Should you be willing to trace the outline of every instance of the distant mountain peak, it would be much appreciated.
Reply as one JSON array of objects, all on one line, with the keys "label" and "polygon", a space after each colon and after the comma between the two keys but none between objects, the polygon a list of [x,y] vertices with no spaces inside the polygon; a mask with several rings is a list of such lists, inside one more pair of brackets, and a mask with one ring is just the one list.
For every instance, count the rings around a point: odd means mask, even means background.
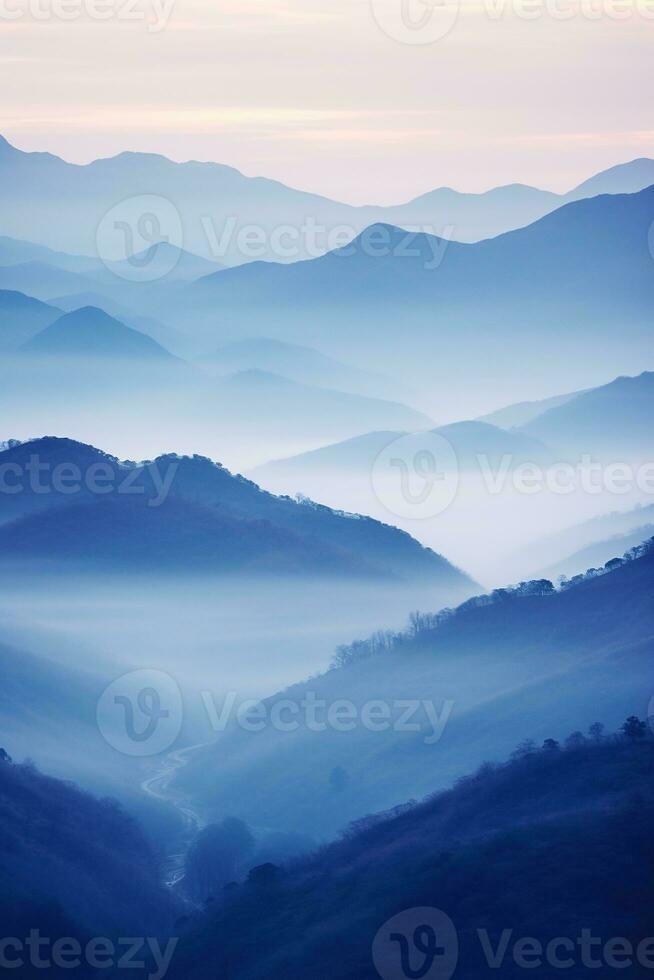
[{"label": "distant mountain peak", "polygon": [[[353,252],[367,257],[380,259],[396,256],[423,261],[425,256],[434,257],[434,247],[443,240],[436,235],[420,230],[414,230],[383,222],[374,222],[362,230],[350,243],[326,254],[329,256],[344,257],[352,256]],[[320,261],[319,257],[313,261]]]},{"label": "distant mountain peak", "polygon": [[26,343],[20,350],[26,353],[54,356],[58,355],[136,359],[143,358],[173,359],[173,355],[151,338],[127,326],[97,307],[86,306],[63,315]]}]

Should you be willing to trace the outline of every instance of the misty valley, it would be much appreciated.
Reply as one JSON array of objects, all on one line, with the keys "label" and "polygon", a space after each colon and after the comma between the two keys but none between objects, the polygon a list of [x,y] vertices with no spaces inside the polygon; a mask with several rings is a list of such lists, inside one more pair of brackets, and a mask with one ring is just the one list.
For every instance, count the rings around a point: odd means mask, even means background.
[{"label": "misty valley", "polygon": [[485,976],[647,977],[654,971],[654,686],[654,235],[654,159],[641,158],[599,171],[562,193],[513,183],[472,194],[441,187],[404,204],[352,206],[225,166],[131,151],[81,164],[1,140],[0,148],[0,699],[0,972],[16,977],[145,978],[152,980],[477,980]]}]

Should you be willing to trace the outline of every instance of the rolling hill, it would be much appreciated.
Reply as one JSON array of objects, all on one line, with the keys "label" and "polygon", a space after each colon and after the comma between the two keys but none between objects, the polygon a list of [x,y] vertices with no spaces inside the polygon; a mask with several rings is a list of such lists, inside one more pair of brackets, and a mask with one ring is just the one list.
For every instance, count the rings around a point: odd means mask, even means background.
[{"label": "rolling hill", "polygon": [[49,303],[56,295],[91,293],[95,291],[115,302],[141,302],[147,305],[147,292],[151,282],[172,286],[183,283],[217,272],[222,268],[220,263],[212,262],[163,242],[122,261],[103,261],[99,258],[57,252],[39,245],[24,241],[16,241],[5,236],[0,239],[0,288],[17,290]]},{"label": "rolling hill", "polygon": [[146,268],[148,279],[157,280],[165,278],[169,280],[190,281],[219,271],[224,267],[221,263],[208,260],[165,241],[160,241],[128,259],[104,264],[99,268],[100,278],[106,280],[114,277],[118,279],[133,280],[139,268]]},{"label": "rolling hill", "polygon": [[232,413],[237,419],[254,418],[264,419],[274,411],[286,422],[288,431],[301,420],[313,445],[328,441],[333,431],[361,431],[379,424],[401,428],[423,428],[430,425],[430,419],[419,411],[399,403],[309,384],[303,384],[266,371],[251,369],[234,374],[218,380],[213,388],[214,394],[225,416]]},{"label": "rolling hill", "polygon": [[179,331],[153,318],[139,315],[108,296],[95,292],[86,292],[54,297],[50,302],[64,312],[71,312],[90,306],[101,310],[127,326],[149,336],[172,353],[183,357],[188,351],[188,339]]},{"label": "rolling hill", "polygon": [[174,361],[173,356],[150,337],[126,326],[96,307],[84,307],[62,316],[22,346],[21,353],[26,356],[44,358],[74,358],[139,361]]},{"label": "rolling hill", "polygon": [[494,411],[480,418],[479,421],[486,422],[502,428],[510,429],[526,425],[551,408],[555,408],[572,400],[582,392],[574,392],[532,401],[526,401],[510,405]]},{"label": "rolling hill", "polygon": [[[259,261],[203,279],[187,287],[175,316],[186,320],[201,336],[210,337],[219,310],[226,340],[237,341],[257,331],[284,342],[309,343],[336,357],[346,343],[351,357],[392,376],[411,377],[418,391],[429,393],[436,417],[470,414],[470,389],[481,404],[504,385],[506,392],[525,390],[525,371],[532,385],[552,384],[552,360],[556,357],[558,384],[579,389],[580,363],[588,376],[606,376],[620,364],[629,373],[651,360],[650,314],[654,298],[654,281],[647,234],[654,217],[654,187],[632,195],[603,196],[569,204],[527,227],[471,246],[381,225],[370,227],[349,246],[312,260],[286,266]],[[468,403],[463,409],[458,378],[461,371],[466,371]],[[492,386],[488,374],[488,363],[493,363]]]},{"label": "rolling hill", "polygon": [[42,330],[61,316],[61,310],[52,305],[47,304],[14,290],[0,290],[0,349],[4,352],[12,351],[17,349]]},{"label": "rolling hill", "polygon": [[[651,694],[654,552],[651,542],[635,560],[615,564],[602,575],[582,578],[559,593],[541,581],[470,600],[452,613],[417,616],[405,634],[375,636],[340,650],[334,669],[265,700],[267,715],[277,703],[304,705],[309,697],[323,707],[315,725],[301,722],[287,730],[271,725],[253,735],[234,723],[192,761],[178,781],[217,817],[238,816],[255,826],[302,831],[313,836],[331,835],[349,821],[441,788],[489,758],[504,757],[520,738],[559,738],[600,718],[614,728],[629,714],[645,714]],[[330,704],[352,703],[355,724],[326,723]],[[334,792],[330,773],[345,771],[343,792]],[[400,725],[400,711],[412,705],[411,727]],[[363,723],[370,704],[385,706]],[[284,792],[279,792],[278,771],[285,773]]]},{"label": "rolling hill", "polygon": [[[349,304],[378,311],[388,303],[392,313],[400,307],[432,306],[435,327],[444,308],[452,324],[474,309],[480,315],[485,302],[505,303],[507,318],[526,302],[542,301],[543,309],[532,310],[531,327],[551,314],[552,304],[577,303],[591,310],[612,295],[612,309],[622,300],[623,316],[633,311],[645,311],[654,288],[651,284],[647,231],[654,215],[654,186],[637,194],[606,196],[569,204],[525,228],[473,245],[464,245],[421,233],[408,233],[397,227],[381,224],[369,227],[349,245],[321,257],[287,266],[258,262],[201,279],[188,289],[197,302],[218,303],[236,311],[240,308],[264,310],[276,294],[277,305],[284,303],[288,317],[294,308],[301,314],[306,303],[344,311]],[[562,324],[550,323],[551,337],[560,335]],[[349,323],[340,321],[340,332],[349,328]],[[474,283],[474,292],[464,288],[466,283]],[[516,325],[511,321],[506,325],[513,331]],[[643,288],[631,294],[638,283]]]},{"label": "rolling hill", "polygon": [[220,375],[225,375],[253,370],[275,374],[300,383],[374,397],[392,398],[391,390],[399,388],[391,379],[364,371],[327,356],[312,348],[285,343],[267,338],[249,338],[240,342],[225,345],[212,353],[198,358],[199,365]]},{"label": "rolling hill", "polygon": [[520,431],[532,437],[545,440],[552,445],[577,452],[606,454],[613,453],[619,458],[651,453],[654,448],[651,420],[654,412],[654,372],[644,372],[636,377],[620,377],[606,385],[582,393],[561,405],[549,409],[521,427]]},{"label": "rolling hill", "polygon": [[46,266],[81,275],[94,272],[101,267],[99,261],[89,256],[73,255],[63,252],[54,250],[45,246],[26,240],[17,239],[2,235],[0,239],[0,267],[17,267],[33,263],[40,263]]},{"label": "rolling hill", "polygon": [[[43,936],[77,936],[82,942],[94,935],[122,935],[139,927],[154,934],[171,928],[176,909],[174,899],[158,884],[156,859],[138,825],[113,801],[96,799],[73,785],[41,774],[33,766],[0,762],[0,816],[4,843],[0,853],[1,911],[9,935],[28,936],[31,929],[40,929]],[[40,971],[28,969],[20,975],[35,978]],[[100,975],[94,971],[86,971],[84,977]]]},{"label": "rolling hill", "polygon": [[88,291],[93,288],[94,280],[88,276],[35,260],[28,262],[6,266],[0,266],[0,288],[17,290],[48,303],[55,295]]},{"label": "rolling hill", "polygon": [[[110,448],[138,458],[152,457],[177,446],[183,452],[192,452],[199,445],[241,470],[262,462],[271,455],[285,456],[379,428],[423,428],[432,424],[426,415],[400,402],[296,382],[270,372],[251,370],[220,377],[171,353],[153,338],[98,308],[87,307],[62,315],[0,365],[0,408],[17,422],[4,436],[28,439],[46,426],[51,433],[93,444],[111,438]],[[151,320],[142,326],[152,330]],[[167,339],[165,327],[161,339]]]},{"label": "rolling hill", "polygon": [[[161,457],[146,465],[124,464],[90,447],[67,440],[43,438],[5,450],[0,459],[24,475],[19,492],[7,496],[0,533],[0,548],[4,567],[13,562],[47,562],[48,566],[131,572],[145,569],[219,574],[240,571],[264,577],[273,574],[348,575],[357,578],[410,580],[419,576],[458,595],[472,593],[474,583],[435,552],[422,547],[406,533],[368,518],[344,514],[314,504],[275,497],[203,457]],[[49,480],[45,491],[34,486],[27,463],[36,457]],[[72,467],[75,480],[57,484],[57,474]],[[98,467],[104,473],[102,489],[95,489]]]},{"label": "rolling hill", "polygon": [[[528,967],[534,975],[555,976],[561,968],[573,979],[610,971],[609,962],[621,964],[626,975],[646,975],[645,959],[636,960],[636,951],[652,932],[646,911],[654,895],[648,870],[652,854],[651,821],[654,815],[653,743],[651,738],[633,742],[621,736],[595,739],[582,739],[569,747],[535,747],[503,764],[489,763],[444,791],[356,822],[341,838],[302,860],[253,868],[245,880],[216,895],[182,940],[170,980],[202,980],[212,968],[228,980],[304,980],[308,975],[335,980],[366,980],[417,975],[428,966],[433,977],[479,980],[488,977],[519,978]],[[595,937],[593,946],[584,945],[584,935]],[[620,949],[620,959],[610,959],[612,949]],[[626,937],[611,947],[609,937]]]},{"label": "rolling hill", "polygon": [[[414,459],[425,445],[429,446],[429,434],[413,433],[398,431],[377,431],[286,459],[273,461],[253,470],[252,475],[267,485],[286,492],[307,492],[306,487],[315,488],[321,480],[357,480],[363,483],[368,482],[376,460],[380,453],[397,440],[402,439],[401,455],[408,460]],[[540,441],[517,432],[510,432],[481,421],[464,421],[430,430],[452,448],[459,472],[480,473],[480,464],[496,469],[505,457],[512,468],[528,462],[545,464],[554,458],[552,451]],[[439,467],[446,465],[444,461],[439,461]],[[479,464],[480,456],[486,463]]]}]

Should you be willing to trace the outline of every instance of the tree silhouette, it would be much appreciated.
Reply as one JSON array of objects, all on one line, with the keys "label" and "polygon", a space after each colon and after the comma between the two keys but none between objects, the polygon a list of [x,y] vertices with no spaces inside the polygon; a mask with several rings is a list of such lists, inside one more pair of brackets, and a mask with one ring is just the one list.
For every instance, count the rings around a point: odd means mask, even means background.
[{"label": "tree silhouette", "polygon": [[600,722],[595,722],[590,725],[588,732],[590,737],[595,741],[599,742],[603,739],[605,731],[605,726]]},{"label": "tree silhouette", "polygon": [[511,756],[512,759],[517,760],[528,756],[534,753],[537,749],[536,743],[531,739],[526,739],[519,744],[514,751]]},{"label": "tree silhouette", "polygon": [[621,730],[626,737],[633,741],[643,739],[647,733],[647,725],[636,716],[632,715],[627,718],[621,729]]},{"label": "tree silhouette", "polygon": [[582,747],[586,741],[585,736],[579,731],[574,731],[565,739],[565,745],[567,749],[574,749]]},{"label": "tree silhouette", "polygon": [[211,824],[202,831],[190,849],[186,861],[186,882],[191,893],[201,901],[205,901],[211,896],[218,894],[225,884],[238,878],[244,873],[247,859],[254,849],[255,840],[247,825],[243,821],[233,818],[228,818],[219,824]]}]

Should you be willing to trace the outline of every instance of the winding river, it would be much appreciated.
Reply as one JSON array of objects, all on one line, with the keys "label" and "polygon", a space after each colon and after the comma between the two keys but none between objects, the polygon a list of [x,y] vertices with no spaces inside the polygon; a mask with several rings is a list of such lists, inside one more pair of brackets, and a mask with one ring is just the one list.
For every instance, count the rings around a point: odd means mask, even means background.
[{"label": "winding river", "polygon": [[156,767],[141,783],[141,788],[147,795],[173,806],[182,817],[182,829],[171,840],[162,864],[162,880],[167,887],[178,890],[185,874],[185,862],[187,853],[190,846],[205,822],[188,800],[173,792],[170,786],[177,772],[187,764],[192,753],[206,746],[204,742],[200,744],[173,751],[161,759]]}]

